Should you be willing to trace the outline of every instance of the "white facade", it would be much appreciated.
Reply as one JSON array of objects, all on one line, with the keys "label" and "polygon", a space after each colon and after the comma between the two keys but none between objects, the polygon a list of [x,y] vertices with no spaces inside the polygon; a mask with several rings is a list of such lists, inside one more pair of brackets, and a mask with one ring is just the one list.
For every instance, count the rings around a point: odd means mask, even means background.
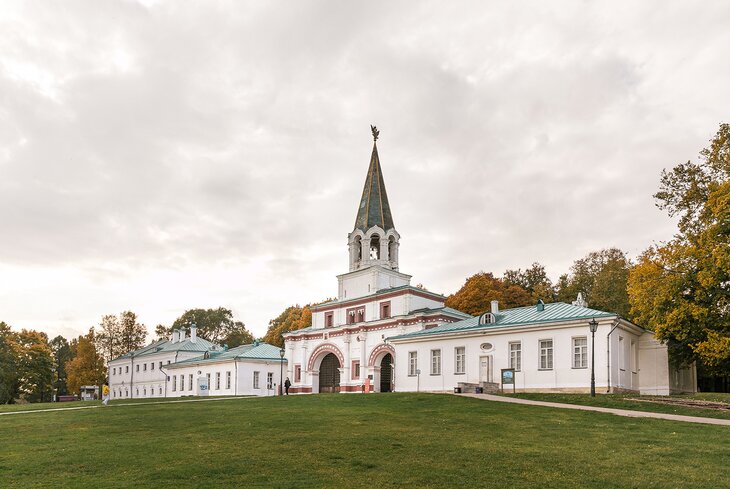
[{"label": "white facade", "polygon": [[[399,391],[419,391],[440,392],[451,391],[461,383],[479,386],[501,383],[501,370],[515,368],[515,391],[520,392],[590,392],[592,339],[588,324],[588,319],[497,327],[469,328],[430,336],[391,339],[396,352],[395,371]],[[660,395],[695,391],[694,369],[677,370],[670,367],[666,346],[653,339],[653,334],[616,316],[597,318],[598,326],[595,335],[595,383],[597,392],[636,392]],[[512,391],[513,385],[506,385],[504,390]]]},{"label": "white facade", "polygon": [[[280,371],[286,379],[286,361],[283,362],[283,369],[279,361],[253,360],[238,360],[231,358],[220,361],[208,362],[187,362],[173,366],[168,371],[171,378],[169,392],[169,397],[191,396],[237,396],[241,395],[272,396],[277,394],[280,383]],[[182,382],[184,390],[179,390]]]}]

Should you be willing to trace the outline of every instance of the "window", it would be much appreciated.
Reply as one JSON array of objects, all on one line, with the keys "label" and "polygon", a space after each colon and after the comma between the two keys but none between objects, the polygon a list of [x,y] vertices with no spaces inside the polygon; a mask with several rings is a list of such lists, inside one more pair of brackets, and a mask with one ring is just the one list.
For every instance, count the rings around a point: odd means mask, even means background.
[{"label": "window", "polygon": [[260,372],[256,371],[254,372],[253,373],[253,388],[255,389],[259,389],[259,373]]},{"label": "window", "polygon": [[155,364],[156,363],[152,362],[150,364],[150,369],[153,370],[155,369]]},{"label": "window", "polygon": [[353,361],[352,363],[352,367],[351,371],[352,371],[351,377],[352,381],[360,378],[360,362],[358,361]]},{"label": "window", "polygon": [[230,389],[231,387],[231,373],[232,372],[228,371],[226,373],[226,389]]},{"label": "window", "polygon": [[161,395],[162,395],[162,387],[158,387],[158,394]]},{"label": "window", "polygon": [[184,376],[182,373],[179,378],[180,382],[180,386],[179,390],[182,391],[184,391]]},{"label": "window", "polygon": [[268,372],[267,375],[267,389],[273,389],[273,374],[272,372]]},{"label": "window", "polygon": [[325,327],[332,327],[333,325],[334,316],[334,312],[327,312],[329,313],[325,313]]},{"label": "window", "polygon": [[139,397],[139,389],[137,388],[135,389],[136,393],[136,396]]},{"label": "window", "polygon": [[147,363],[146,363],[144,364],[143,365],[143,371],[147,371]]},{"label": "window", "polygon": [[144,388],[143,389],[143,396],[146,396],[147,395],[147,391],[146,387]]},{"label": "window", "polygon": [[382,302],[380,305],[380,315],[381,319],[390,318],[391,316],[390,303],[391,305],[390,301],[386,301],[388,302]]},{"label": "window", "polygon": [[168,366],[171,362],[170,360],[167,360],[167,361]]},{"label": "window", "polygon": [[409,376],[413,376],[417,375],[417,352],[409,352],[409,361],[408,374]]},{"label": "window", "polygon": [[189,374],[189,390],[193,391],[193,374]]},{"label": "window", "polygon": [[573,368],[587,368],[587,337],[578,337],[573,339]]},{"label": "window", "polygon": [[174,374],[172,377],[172,391],[175,392],[177,388],[177,378]]},{"label": "window", "polygon": [[551,370],[553,367],[553,340],[539,340],[540,352],[540,365],[539,370]]},{"label": "window", "polygon": [[465,347],[455,347],[455,374],[465,374]]},{"label": "window", "polygon": [[129,373],[129,366],[125,366],[125,373]]},{"label": "window", "polygon": [[113,368],[113,375],[116,375],[116,368]]},{"label": "window", "polygon": [[624,371],[625,369],[625,362],[624,343],[624,339],[621,335],[619,337],[618,356],[619,360],[618,362],[620,370]]},{"label": "window", "polygon": [[163,365],[162,361],[160,361],[158,367],[160,369],[162,369]]},{"label": "window", "polygon": [[211,388],[211,374],[209,373],[206,374],[207,384],[208,390],[212,389]]},{"label": "window", "polygon": [[637,368],[636,365],[638,364],[636,352],[636,344],[634,340],[631,340],[630,345],[630,360],[631,364],[630,367],[632,372],[635,373],[637,372]]},{"label": "window", "polygon": [[365,307],[361,307],[357,308],[347,309],[347,324],[353,324],[359,322],[363,322],[365,319]]},{"label": "window", "polygon": [[140,371],[140,367],[138,363],[136,366],[136,371],[138,372]]},{"label": "window", "polygon": [[519,371],[521,370],[521,342],[509,342],[509,368]]},{"label": "window", "polygon": [[437,350],[431,350],[431,375],[441,375],[441,350],[439,349]]},{"label": "window", "polygon": [[220,372],[216,372],[216,382],[215,389],[218,390],[220,389]]},{"label": "window", "polygon": [[301,380],[301,365],[295,365],[294,372],[294,378],[295,382],[300,382]]}]

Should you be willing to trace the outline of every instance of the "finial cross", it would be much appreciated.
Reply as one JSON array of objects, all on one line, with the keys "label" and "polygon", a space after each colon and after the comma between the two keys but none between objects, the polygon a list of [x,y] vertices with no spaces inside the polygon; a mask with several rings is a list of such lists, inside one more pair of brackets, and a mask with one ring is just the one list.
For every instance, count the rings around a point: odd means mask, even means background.
[{"label": "finial cross", "polygon": [[379,131],[376,126],[372,125],[371,124],[371,129],[374,140],[376,142],[379,136]]}]

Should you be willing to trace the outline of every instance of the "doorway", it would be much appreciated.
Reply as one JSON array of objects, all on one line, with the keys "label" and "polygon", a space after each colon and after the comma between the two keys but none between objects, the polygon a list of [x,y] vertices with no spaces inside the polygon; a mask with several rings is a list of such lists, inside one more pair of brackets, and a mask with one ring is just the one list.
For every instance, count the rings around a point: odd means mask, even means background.
[{"label": "doorway", "polygon": [[393,360],[392,356],[389,352],[383,358],[380,365],[380,392],[392,392],[393,388]]},{"label": "doorway", "polygon": [[492,355],[482,356],[480,358],[479,382],[493,382],[493,368]]},{"label": "doorway", "polygon": [[340,382],[340,371],[339,373],[340,363],[336,356],[332,353],[328,353],[323,359],[320,365],[319,374],[319,393],[330,393],[339,392]]}]

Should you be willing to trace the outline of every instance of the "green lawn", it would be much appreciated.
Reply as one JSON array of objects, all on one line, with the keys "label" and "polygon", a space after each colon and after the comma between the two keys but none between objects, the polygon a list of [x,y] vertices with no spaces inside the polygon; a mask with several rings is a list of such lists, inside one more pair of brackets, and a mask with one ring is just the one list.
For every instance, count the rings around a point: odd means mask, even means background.
[{"label": "green lawn", "polygon": [[107,408],[7,416],[0,417],[0,487],[31,487],[369,487],[589,487],[612,488],[728,487],[730,476],[730,427],[622,417],[599,413],[507,404],[449,395],[419,394],[387,394],[379,395],[319,395],[128,406],[113,401]]},{"label": "green lawn", "polygon": [[[698,407],[682,406],[646,401],[668,399],[662,396],[641,396],[634,394],[597,394],[595,398],[591,398],[588,394],[527,393],[520,393],[516,394],[504,394],[505,396],[542,401],[595,406],[623,409],[675,414],[682,415],[730,419],[730,411],[726,410],[707,409]],[[671,396],[669,399],[693,399],[730,404],[730,394],[724,393],[703,393],[693,395]]]}]

